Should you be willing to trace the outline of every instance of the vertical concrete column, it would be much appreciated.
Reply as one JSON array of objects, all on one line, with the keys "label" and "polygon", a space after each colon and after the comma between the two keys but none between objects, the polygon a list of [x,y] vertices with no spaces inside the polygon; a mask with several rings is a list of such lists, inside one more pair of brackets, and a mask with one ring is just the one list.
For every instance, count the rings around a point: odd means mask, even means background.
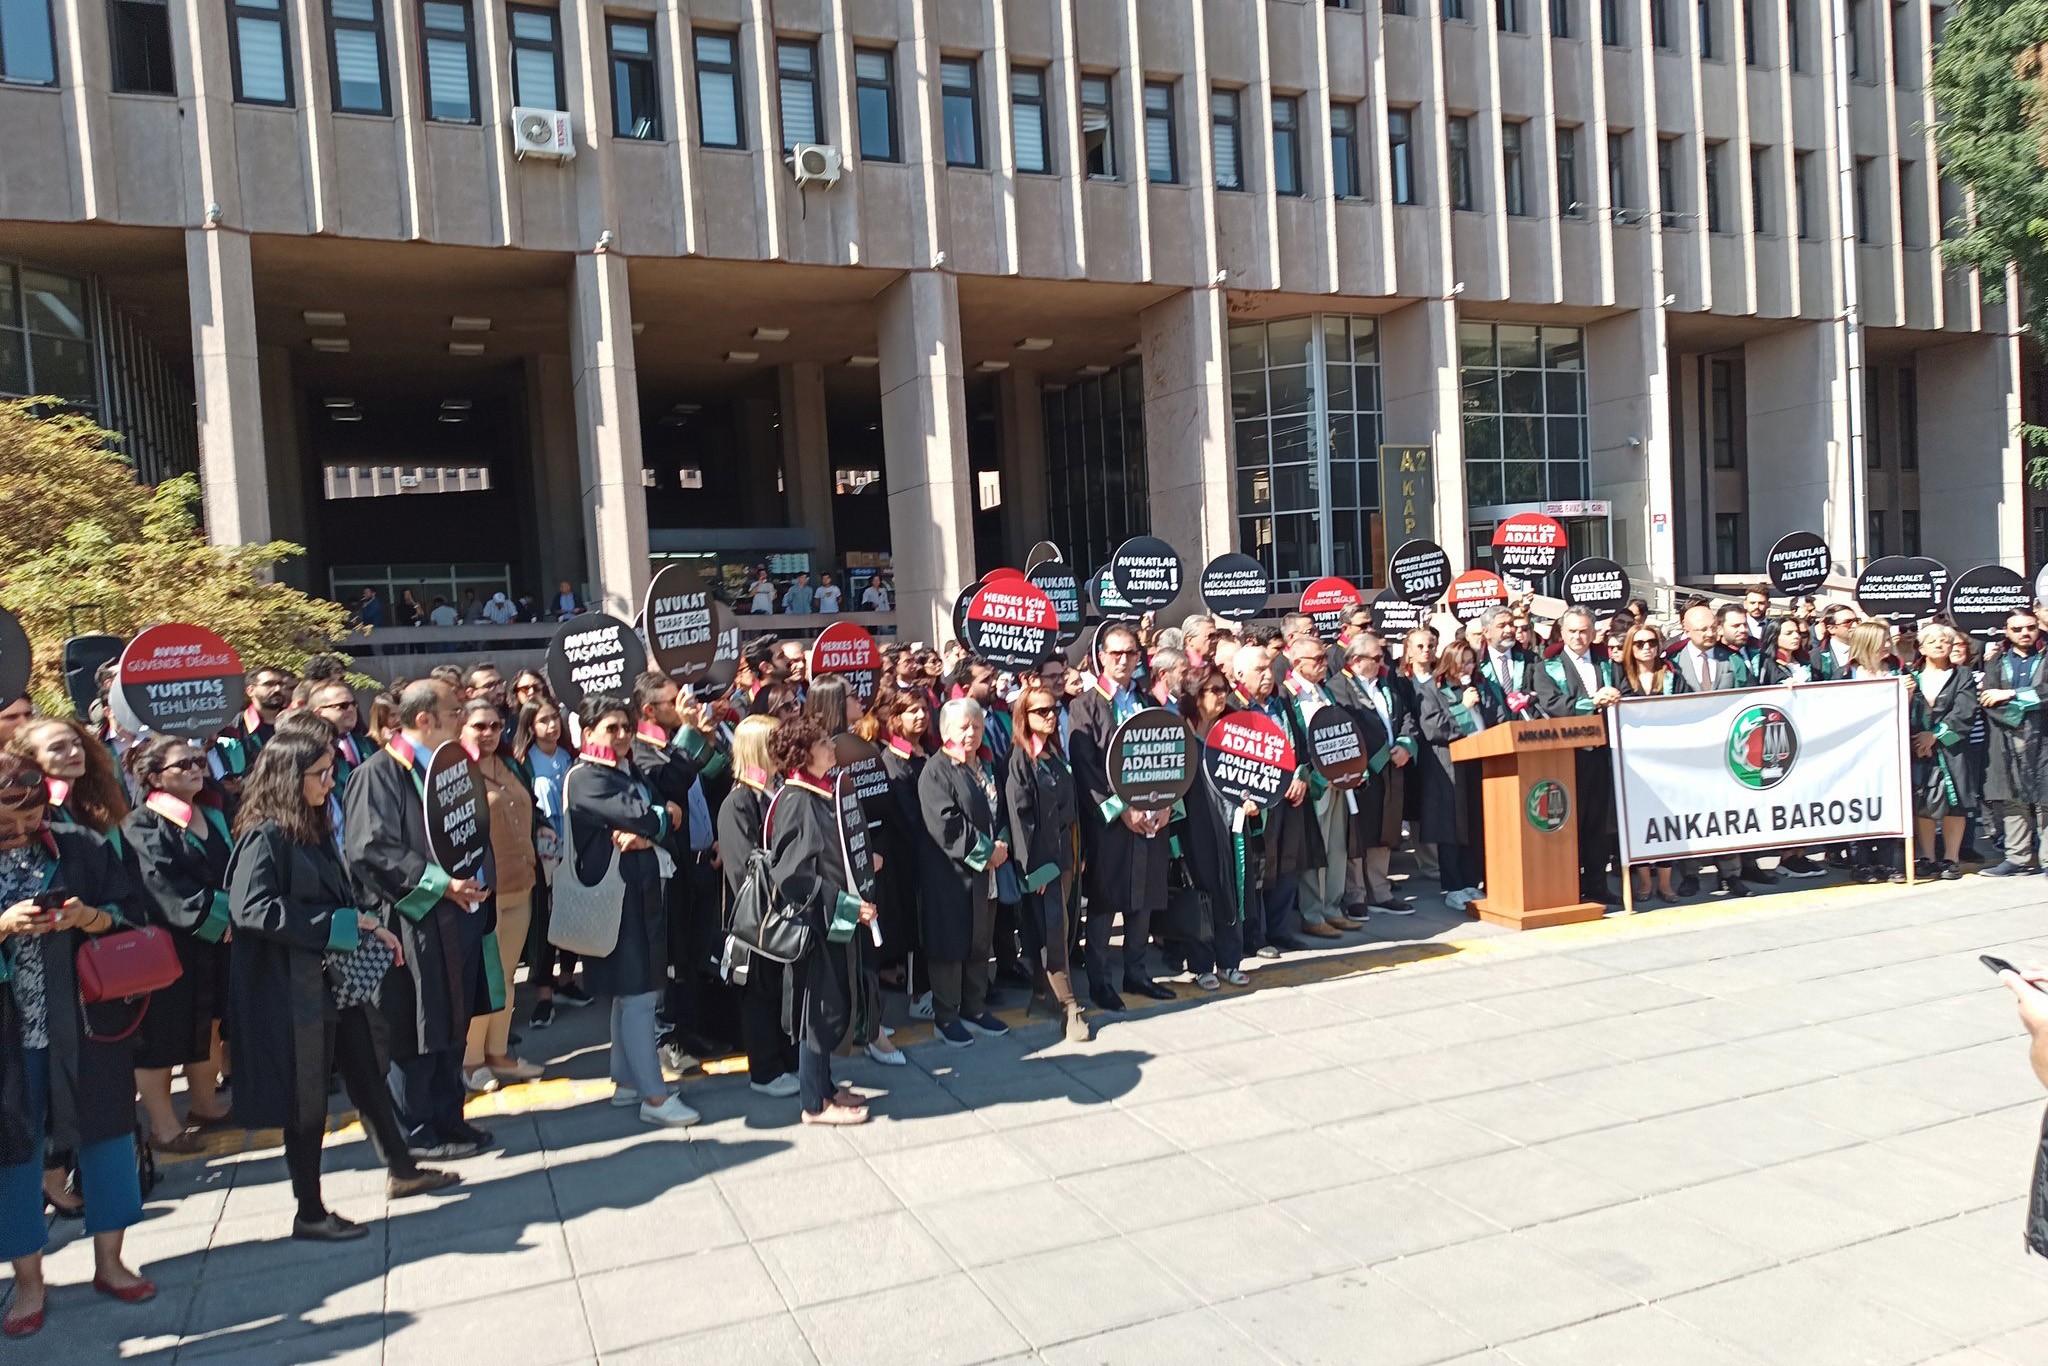
[{"label": "vertical concrete column", "polygon": [[543,607],[552,602],[557,583],[565,579],[574,585],[583,583],[587,562],[581,506],[575,387],[571,359],[564,354],[543,354],[528,358],[524,366],[524,401],[529,449],[529,473],[534,534],[538,560],[532,583]]},{"label": "vertical concrete column", "polygon": [[1670,429],[1670,383],[1663,311],[1659,308],[1645,308],[1590,324],[1585,330],[1589,415],[1590,497],[1612,502],[1613,557],[1635,578],[1674,584],[1676,572],[1672,439]]},{"label": "vertical concrete column", "polygon": [[208,537],[214,544],[233,545],[263,542],[272,538],[269,483],[263,436],[262,402],[249,238],[239,231],[210,227],[186,231],[188,292],[192,321],[201,477]]},{"label": "vertical concrete column", "polygon": [[[1842,328],[1834,322],[1799,323],[1744,344],[1750,544],[1762,555],[1778,538],[1794,530],[1816,531],[1827,541],[1836,571],[1853,575],[1852,547],[1857,543],[1855,481],[1849,466],[1851,408]],[[1923,380],[1923,406],[1935,386]]]},{"label": "vertical concrete column", "polygon": [[1002,484],[1001,518],[1007,562],[1020,568],[1031,545],[1049,536],[1048,505],[1048,478],[1040,376],[1035,371],[1012,369],[997,377],[999,455]]},{"label": "vertical concrete column", "polygon": [[777,368],[780,449],[790,525],[810,530],[815,536],[816,565],[826,570],[838,563],[833,515],[834,479],[828,438],[826,404],[822,365],[815,362],[796,362]]},{"label": "vertical concrete column", "polygon": [[623,620],[631,620],[642,599],[649,576],[649,552],[636,373],[626,259],[615,252],[593,252],[576,257],[570,312],[572,372],[587,557],[588,590],[593,604]]},{"label": "vertical concrete column", "polygon": [[[262,403],[263,443],[269,487],[272,536],[304,546],[311,544],[308,529],[303,406],[298,398],[289,349],[278,345],[263,345],[258,350],[258,369]],[[277,578],[307,591],[314,588],[309,561],[302,555],[277,566]]]},{"label": "vertical concrete column", "polygon": [[879,370],[898,630],[906,637],[936,642],[952,636],[951,608],[954,597],[975,575],[971,473],[968,452],[959,329],[957,281],[947,274],[912,270],[880,294]]},{"label": "vertical concrete column", "polygon": [[1469,567],[1468,503],[1464,471],[1456,309],[1446,299],[1425,299],[1381,316],[1379,328],[1385,443],[1428,444],[1434,452],[1436,481],[1436,540],[1448,554],[1454,573]]},{"label": "vertical concrete column", "polygon": [[1921,350],[1915,358],[1918,409],[1920,515],[1924,553],[1944,561],[1954,569],[1992,560],[2023,573],[2028,571],[2025,536],[2025,453],[2017,434],[2021,414],[2018,339],[2002,332],[1969,337]]},{"label": "vertical concrete column", "polygon": [[1237,546],[1230,437],[1229,374],[1224,292],[1218,288],[1196,288],[1168,298],[1140,313],[1145,433],[1151,532],[1174,547],[1189,568],[1183,579],[1193,592],[1202,565]]}]

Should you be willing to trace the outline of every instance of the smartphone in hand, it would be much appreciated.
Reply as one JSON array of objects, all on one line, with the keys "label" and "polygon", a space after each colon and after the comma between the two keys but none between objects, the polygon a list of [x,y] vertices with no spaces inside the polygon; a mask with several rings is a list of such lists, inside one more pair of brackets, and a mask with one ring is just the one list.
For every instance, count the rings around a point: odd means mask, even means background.
[{"label": "smartphone in hand", "polygon": [[2018,973],[2018,969],[2009,962],[2001,958],[1987,954],[1979,954],[1979,961],[1995,974],[2010,971]]}]

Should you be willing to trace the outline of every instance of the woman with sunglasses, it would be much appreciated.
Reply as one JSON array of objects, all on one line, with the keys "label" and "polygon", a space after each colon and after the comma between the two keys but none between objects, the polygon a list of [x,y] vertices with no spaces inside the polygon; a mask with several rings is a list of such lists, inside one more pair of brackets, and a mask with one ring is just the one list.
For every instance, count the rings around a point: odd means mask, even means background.
[{"label": "woman with sunglasses", "polygon": [[552,691],[543,674],[529,668],[519,670],[515,675],[510,688],[511,702],[516,710],[543,700],[553,701]]},{"label": "woman with sunglasses", "polygon": [[1437,845],[1439,880],[1446,904],[1461,912],[1477,897],[1484,876],[1480,760],[1454,760],[1450,752],[1453,742],[1502,721],[1491,692],[1478,689],[1478,655],[1464,639],[1454,639],[1443,648],[1429,681],[1418,688],[1417,722],[1427,758],[1422,765],[1422,838]]},{"label": "woman with sunglasses", "polygon": [[101,835],[111,835],[130,810],[110,751],[81,724],[70,718],[45,718],[30,721],[8,743],[9,751],[34,763],[46,776],[49,794],[49,816],[53,823],[73,822]]},{"label": "woman with sunglasses", "polygon": [[[225,880],[233,842],[220,809],[200,800],[208,769],[204,753],[181,738],[152,735],[128,753],[125,766],[143,802],[121,824],[125,861],[139,891],[133,906],[141,919],[168,931],[183,971],[177,982],[151,995],[149,1009],[135,1037],[135,1080],[151,1130],[151,1145],[160,1153],[190,1154],[203,1150],[196,1130],[220,1127],[232,1118],[216,1096],[223,1060],[218,1026],[226,1005],[229,911]],[[172,1102],[171,1071],[184,1067],[189,1101],[187,1118],[179,1120]]]},{"label": "woman with sunglasses", "polygon": [[[1624,696],[1646,697],[1673,696],[1692,691],[1667,650],[1661,633],[1653,625],[1635,624],[1625,635],[1626,646],[1620,668],[1620,690]],[[1635,899],[1647,901],[1653,893],[1661,900],[1674,904],[1680,899],[1674,881],[1679,866],[1673,861],[1637,865],[1631,869]]]},{"label": "woman with sunglasses", "polygon": [[931,1018],[928,983],[918,980],[925,968],[920,950],[921,900],[919,863],[925,839],[917,785],[928,755],[933,713],[922,687],[911,687],[886,695],[878,719],[878,742],[891,796],[877,841],[885,862],[880,874],[882,947],[878,965],[883,984],[903,989],[911,998],[913,1016]]},{"label": "woman with sunglasses", "polygon": [[486,794],[493,870],[491,883],[495,912],[496,965],[502,986],[503,1008],[488,1015],[470,1019],[463,1070],[470,1091],[490,1091],[503,1082],[539,1078],[543,1069],[509,1054],[513,1007],[512,974],[528,937],[538,866],[535,839],[538,810],[526,776],[504,756],[502,716],[490,700],[480,697],[465,704],[460,740],[470,755]]},{"label": "woman with sunglasses", "polygon": [[0,1120],[0,1257],[12,1261],[15,1288],[0,1333],[19,1339],[41,1330],[47,1314],[42,1255],[47,1240],[44,1145],[75,1152],[95,1263],[94,1290],[131,1304],[152,1299],[156,1288],[120,1261],[124,1230],[141,1219],[141,1195],[134,1150],[133,1040],[113,1039],[132,1019],[132,1008],[118,1003],[85,1007],[80,1001],[75,960],[90,939],[122,927],[116,908],[133,900],[133,885],[108,842],[76,824],[52,820],[45,775],[28,757],[11,751],[0,755],[0,989],[12,993],[12,1010],[0,1013],[0,1076],[20,1079]]},{"label": "woman with sunglasses", "polygon": [[565,741],[562,708],[550,694],[521,706],[511,743],[511,756],[534,796],[538,821],[535,832],[537,875],[530,918],[526,960],[536,998],[528,1023],[540,1030],[553,1025],[558,987],[571,1007],[588,1006],[594,998],[572,978],[577,962],[551,945],[548,934],[552,889],[568,840],[567,814],[562,801],[562,783],[575,759]]},{"label": "woman with sunglasses", "polygon": [[[1263,902],[1251,902],[1260,895],[1263,824],[1258,807],[1247,800],[1241,813],[1230,807],[1212,782],[1199,775],[1184,800],[1185,816],[1174,825],[1184,865],[1195,887],[1206,895],[1210,909],[1210,936],[1199,940],[1169,940],[1170,961],[1184,960],[1200,989],[1215,992],[1226,982],[1236,988],[1250,985],[1250,977],[1242,969],[1249,918],[1251,937],[1263,937]],[[1177,699],[1179,711],[1194,733],[1197,746],[1230,707],[1231,689],[1227,676],[1213,671],[1185,680]]]},{"label": "woman with sunglasses", "polygon": [[296,1210],[291,1237],[300,1241],[337,1242],[362,1238],[368,1229],[327,1209],[321,1195],[320,1166],[330,1078],[337,1070],[387,1173],[387,1196],[395,1199],[446,1187],[458,1176],[420,1168],[411,1156],[395,1115],[369,1012],[372,999],[344,998],[331,975],[370,938],[379,941],[392,958],[375,960],[386,968],[402,963],[398,938],[374,915],[359,910],[334,834],[330,805],[334,764],[332,739],[297,725],[276,732],[247,772],[235,822],[236,844],[226,879],[232,927],[228,1019],[235,1050],[238,1118],[250,1129],[280,1128]]},{"label": "woman with sunglasses", "polygon": [[1021,689],[1012,707],[1012,734],[1015,738],[1005,765],[1004,780],[1013,849],[1020,851],[1017,875],[1020,890],[1019,925],[1025,961],[1036,977],[1030,1009],[1063,1016],[1068,1042],[1087,1042],[1091,1032],[1072,990],[1066,910],[1075,862],[1075,834],[1078,817],[1078,789],[1060,737],[1060,707],[1057,697],[1036,679]]}]

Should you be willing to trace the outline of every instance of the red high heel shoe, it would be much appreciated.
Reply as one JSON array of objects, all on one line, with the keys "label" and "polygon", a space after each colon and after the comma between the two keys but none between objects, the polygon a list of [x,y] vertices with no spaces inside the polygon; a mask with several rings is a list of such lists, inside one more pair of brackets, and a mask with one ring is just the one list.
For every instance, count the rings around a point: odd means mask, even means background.
[{"label": "red high heel shoe", "polygon": [[129,1304],[140,1304],[156,1298],[157,1288],[152,1281],[140,1279],[135,1283],[126,1287],[117,1286],[96,1275],[91,1286],[95,1292]]},{"label": "red high heel shoe", "polygon": [[47,1311],[47,1292],[44,1306],[32,1314],[19,1318],[8,1318],[0,1322],[0,1334],[10,1339],[20,1339],[35,1335],[44,1327]]}]

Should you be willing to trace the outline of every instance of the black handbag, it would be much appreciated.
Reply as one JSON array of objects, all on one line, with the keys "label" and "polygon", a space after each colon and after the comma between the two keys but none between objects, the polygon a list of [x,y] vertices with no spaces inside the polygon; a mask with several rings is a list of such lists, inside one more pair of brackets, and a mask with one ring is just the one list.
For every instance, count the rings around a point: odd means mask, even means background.
[{"label": "black handbag", "polygon": [[1163,922],[1157,927],[1162,935],[1171,940],[1187,942],[1206,942],[1214,937],[1214,914],[1212,900],[1207,892],[1194,885],[1181,864],[1176,861]]}]

